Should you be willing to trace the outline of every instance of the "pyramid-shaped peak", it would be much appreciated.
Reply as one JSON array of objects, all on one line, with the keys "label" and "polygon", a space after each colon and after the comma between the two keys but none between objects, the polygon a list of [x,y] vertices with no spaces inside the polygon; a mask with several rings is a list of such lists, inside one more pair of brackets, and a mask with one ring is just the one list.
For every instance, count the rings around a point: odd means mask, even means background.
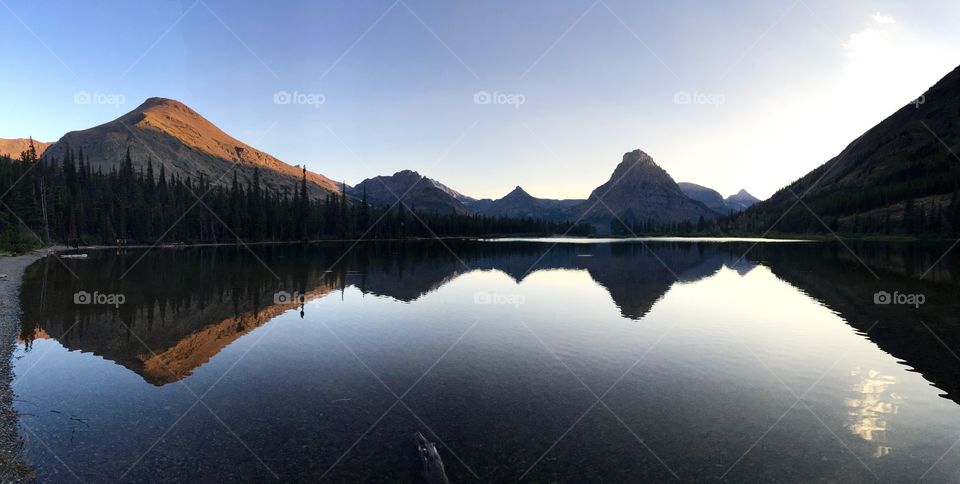
[{"label": "pyramid-shaped peak", "polygon": [[509,200],[513,201],[524,200],[528,200],[535,199],[520,186],[516,186],[513,190],[503,197],[502,200]]},{"label": "pyramid-shaped peak", "polygon": [[754,202],[760,200],[748,192],[744,189],[741,189],[740,191],[728,198],[735,200],[748,201]]},{"label": "pyramid-shaped peak", "polygon": [[645,162],[654,163],[652,157],[645,152],[639,149],[635,149],[635,150],[628,152],[623,155],[623,162],[630,162],[634,163],[639,162]]},{"label": "pyramid-shaped peak", "polygon": [[[618,179],[629,174],[632,179],[647,174],[654,174],[657,176],[662,176],[669,177],[663,169],[658,166],[650,155],[641,150],[637,149],[632,151],[625,153],[621,162],[615,169],[613,175],[613,179]],[[673,183],[672,178],[669,182]]]}]

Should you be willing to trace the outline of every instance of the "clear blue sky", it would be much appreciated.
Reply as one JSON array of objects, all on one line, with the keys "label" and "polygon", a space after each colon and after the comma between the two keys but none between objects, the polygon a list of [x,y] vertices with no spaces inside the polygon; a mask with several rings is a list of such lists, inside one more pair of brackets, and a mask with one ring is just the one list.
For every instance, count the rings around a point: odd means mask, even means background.
[{"label": "clear blue sky", "polygon": [[[729,195],[743,186],[762,198],[836,154],[847,142],[917,95],[960,63],[960,1],[766,0],[641,2],[632,0],[442,1],[403,0],[251,2],[210,0],[157,2],[0,0],[0,48],[6,73],[0,80],[0,136],[55,140],[65,132],[108,122],[153,95],[184,101],[233,136],[287,161],[352,184],[370,176],[411,168],[476,197],[500,197],[519,184],[538,197],[583,197],[608,178],[623,152],[641,147],[678,180],[701,183]],[[276,104],[273,97],[280,91],[322,98],[323,104]],[[91,105],[74,103],[77,92],[99,94]],[[488,104],[474,103],[477,92],[500,93]]]}]

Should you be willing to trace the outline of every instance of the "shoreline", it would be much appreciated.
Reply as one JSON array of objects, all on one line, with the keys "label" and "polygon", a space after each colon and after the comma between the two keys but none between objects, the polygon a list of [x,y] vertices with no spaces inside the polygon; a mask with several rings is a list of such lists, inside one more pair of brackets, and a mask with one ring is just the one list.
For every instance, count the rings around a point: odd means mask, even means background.
[{"label": "shoreline", "polygon": [[[835,236],[819,234],[767,234],[763,236],[739,234],[735,235],[661,235],[628,237],[608,236],[571,236],[539,235],[494,236],[490,237],[476,236],[457,236],[363,239],[317,239],[305,241],[248,241],[193,243],[135,244],[120,245],[106,244],[71,246],[60,245],[42,249],[35,249],[33,253],[68,253],[87,250],[93,251],[127,249],[179,249],[205,247],[300,245],[311,245],[329,243],[376,242],[417,242],[435,240],[459,240],[488,242],[525,240],[562,241],[594,242],[599,243],[613,241],[675,241],[708,242],[717,241],[728,242],[825,242],[837,240],[871,242],[924,242],[953,241],[958,239],[947,237],[926,238],[890,235],[878,236]],[[0,256],[0,258],[8,258],[12,256]]]},{"label": "shoreline", "polygon": [[20,288],[26,268],[43,257],[66,249],[59,246],[45,249],[35,250],[25,254],[13,256],[0,256],[0,273],[6,276],[0,280],[0,482],[31,482],[34,478],[34,471],[27,463],[23,454],[25,439],[20,435],[19,416],[13,406],[15,395],[12,387],[13,377],[13,364],[12,359],[16,346],[17,335],[21,326]]}]

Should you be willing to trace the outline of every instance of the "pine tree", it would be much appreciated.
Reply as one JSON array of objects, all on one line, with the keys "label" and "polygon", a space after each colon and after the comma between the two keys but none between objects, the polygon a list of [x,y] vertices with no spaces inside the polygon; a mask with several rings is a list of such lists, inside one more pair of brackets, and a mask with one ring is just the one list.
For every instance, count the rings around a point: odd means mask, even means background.
[{"label": "pine tree", "polygon": [[368,201],[366,188],[366,184],[363,185],[362,197],[359,209],[358,222],[358,229],[361,233],[365,233],[369,230],[370,218],[370,207]]},{"label": "pine tree", "polygon": [[310,207],[310,202],[307,189],[306,170],[305,165],[302,169],[302,175],[299,193],[297,197],[297,231],[299,239],[305,242],[308,238],[307,228],[310,217],[309,211]]},{"label": "pine tree", "polygon": [[341,238],[346,239],[350,234],[348,211],[348,204],[346,186],[345,182],[341,182],[341,189],[340,193],[342,194],[339,211],[339,234]]}]

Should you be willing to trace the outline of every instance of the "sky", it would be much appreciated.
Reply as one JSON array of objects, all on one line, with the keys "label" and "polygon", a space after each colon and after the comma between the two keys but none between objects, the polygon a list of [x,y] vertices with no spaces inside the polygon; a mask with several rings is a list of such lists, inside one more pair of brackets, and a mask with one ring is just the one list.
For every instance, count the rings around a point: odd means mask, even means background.
[{"label": "sky", "polygon": [[712,187],[726,196],[744,188],[762,199],[839,153],[846,144],[899,108],[911,102],[960,63],[960,2],[953,0],[907,1],[760,0],[647,2],[631,0],[459,0],[231,1],[209,0],[155,1],[0,0],[0,50],[7,75],[0,78],[0,138],[31,137],[46,141],[115,119],[153,95],[181,100],[236,138],[282,159],[352,185],[369,177],[411,168],[475,198],[499,198],[519,185],[538,198],[583,198],[608,179],[624,153],[639,148],[648,153],[676,179]]}]

